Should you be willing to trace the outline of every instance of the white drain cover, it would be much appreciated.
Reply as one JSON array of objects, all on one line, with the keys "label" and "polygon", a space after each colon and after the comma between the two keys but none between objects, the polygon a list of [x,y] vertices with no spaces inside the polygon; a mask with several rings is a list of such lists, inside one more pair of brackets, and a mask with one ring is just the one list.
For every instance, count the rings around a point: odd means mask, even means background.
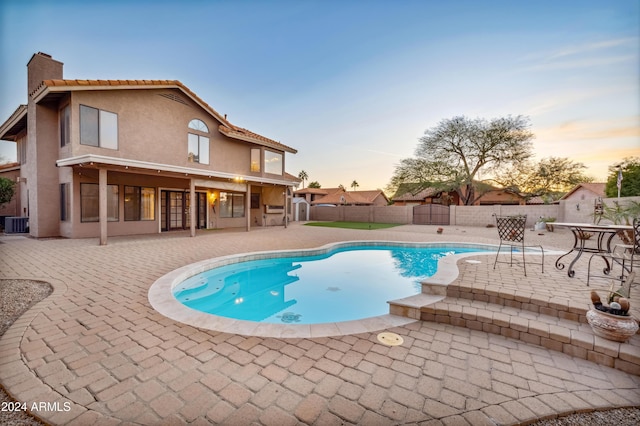
[{"label": "white drain cover", "polygon": [[402,344],[403,342],[403,338],[399,335],[394,333],[388,332],[385,332],[378,334],[377,338],[379,342],[389,346],[398,346]]}]

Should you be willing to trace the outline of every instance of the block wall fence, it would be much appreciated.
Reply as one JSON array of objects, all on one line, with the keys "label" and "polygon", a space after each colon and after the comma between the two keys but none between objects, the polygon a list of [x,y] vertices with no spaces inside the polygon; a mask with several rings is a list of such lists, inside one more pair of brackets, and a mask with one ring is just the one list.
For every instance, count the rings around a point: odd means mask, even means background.
[{"label": "block wall fence", "polygon": [[[479,226],[483,227],[496,223],[492,215],[527,215],[527,226],[533,226],[540,217],[555,217],[557,222],[571,222],[594,223],[594,199],[560,201],[559,204],[541,205],[502,205],[480,206],[450,206],[450,225],[467,226]],[[392,206],[310,206],[310,221],[342,221],[409,224],[413,223],[413,206]],[[625,197],[620,199],[620,205],[626,205],[631,201],[640,202],[640,197]],[[604,198],[604,203],[608,206],[613,206],[618,198]]]}]

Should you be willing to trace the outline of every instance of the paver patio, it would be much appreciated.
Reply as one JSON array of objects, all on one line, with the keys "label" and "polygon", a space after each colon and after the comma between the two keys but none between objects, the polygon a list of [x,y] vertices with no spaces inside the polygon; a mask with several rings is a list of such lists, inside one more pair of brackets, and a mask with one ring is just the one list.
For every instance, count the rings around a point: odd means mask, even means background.
[{"label": "paver patio", "polygon": [[[640,376],[518,339],[439,322],[418,321],[388,330],[403,336],[404,344],[393,348],[378,343],[375,332],[333,337],[288,339],[253,337],[200,329],[174,322],[153,310],[146,297],[150,285],[161,276],[181,266],[212,257],[252,251],[317,247],[331,242],[351,240],[432,241],[459,241],[497,244],[497,230],[451,226],[438,236],[434,227],[408,225],[385,230],[366,231],[307,227],[295,224],[286,228],[278,227],[239,231],[202,231],[195,239],[182,232],[150,236],[111,237],[107,246],[97,246],[97,239],[67,240],[39,240],[10,236],[0,237],[0,278],[42,279],[54,285],[54,293],[22,316],[0,339],[0,381],[13,397],[31,407],[33,403],[49,402],[34,414],[53,424],[223,424],[236,425],[353,424],[514,424],[559,414],[605,408],[640,405]],[[459,285],[535,286],[534,291],[589,303],[589,290],[606,288],[604,281],[586,288],[586,260],[580,262],[575,279],[554,268],[556,256],[548,255],[543,275],[532,266],[525,280],[522,268],[500,265],[493,271],[493,256],[478,256],[479,264],[460,263]],[[567,249],[573,241],[567,230],[550,233],[527,232],[528,243],[541,242],[548,249]],[[629,358],[640,359],[640,336],[636,335],[626,349]]]}]

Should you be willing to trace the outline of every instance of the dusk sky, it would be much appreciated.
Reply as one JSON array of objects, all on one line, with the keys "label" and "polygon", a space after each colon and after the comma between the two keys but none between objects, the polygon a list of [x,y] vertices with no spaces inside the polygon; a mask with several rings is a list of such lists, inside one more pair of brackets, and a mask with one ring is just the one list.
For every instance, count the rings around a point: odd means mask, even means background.
[{"label": "dusk sky", "polygon": [[[27,103],[26,63],[39,50],[64,63],[65,79],[177,79],[235,124],[298,149],[298,155],[287,155],[287,171],[295,176],[302,170],[324,187],[349,186],[356,179],[360,190],[386,187],[399,160],[412,156],[424,131],[453,116],[492,118],[523,114],[531,119],[536,158],[565,157],[588,166],[587,172],[598,181],[606,180],[607,167],[631,156],[640,156],[640,9],[638,0],[456,1],[302,1],[64,1],[3,0],[0,5],[0,124],[21,104]],[[15,159],[15,144],[2,142],[0,156]]]}]

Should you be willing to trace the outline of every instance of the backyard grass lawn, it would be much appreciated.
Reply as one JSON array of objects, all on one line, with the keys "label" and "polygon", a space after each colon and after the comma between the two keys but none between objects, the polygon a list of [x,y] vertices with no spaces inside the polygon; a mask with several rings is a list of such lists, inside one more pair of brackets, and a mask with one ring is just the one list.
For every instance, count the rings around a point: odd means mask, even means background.
[{"label": "backyard grass lawn", "polygon": [[379,223],[357,222],[312,222],[304,224],[307,226],[333,227],[335,228],[358,229],[383,229],[399,226],[402,224],[384,223]]}]

